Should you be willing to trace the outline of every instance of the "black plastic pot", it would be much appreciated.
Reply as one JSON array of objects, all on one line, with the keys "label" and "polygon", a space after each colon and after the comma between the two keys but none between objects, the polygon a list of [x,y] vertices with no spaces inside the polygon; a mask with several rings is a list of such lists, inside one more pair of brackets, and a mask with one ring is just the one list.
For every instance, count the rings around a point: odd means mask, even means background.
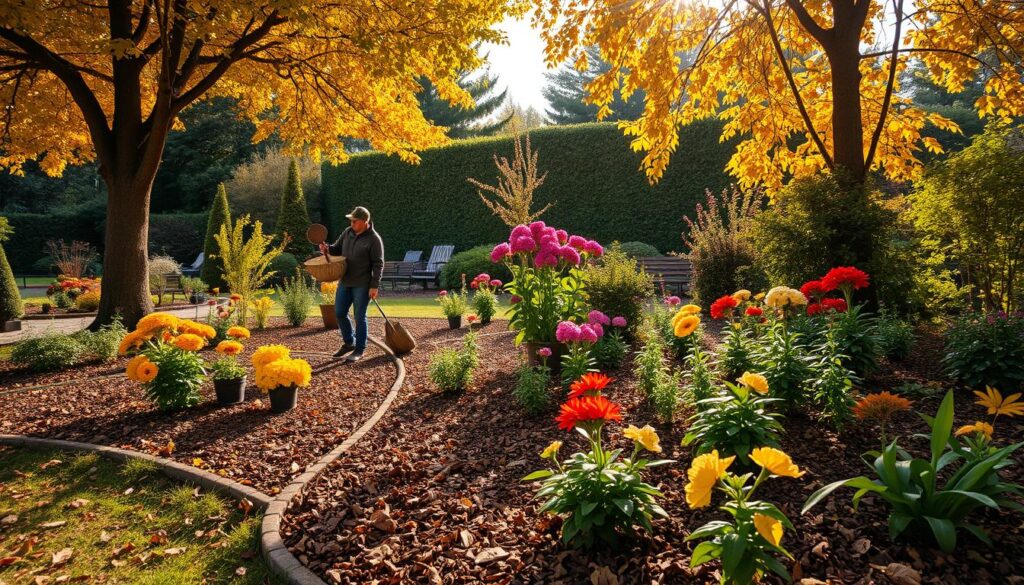
[{"label": "black plastic pot", "polygon": [[218,404],[226,406],[244,402],[247,377],[243,377],[239,379],[229,380],[214,380],[214,387]]},{"label": "black plastic pot", "polygon": [[207,299],[207,295],[204,293],[194,293],[189,296],[189,302],[192,304],[198,304],[205,303]]},{"label": "black plastic pot", "polygon": [[449,329],[460,329],[462,322],[462,316],[448,316]]},{"label": "black plastic pot", "polygon": [[271,412],[276,413],[281,413],[286,412],[296,407],[298,387],[294,386],[279,386],[268,391]]}]

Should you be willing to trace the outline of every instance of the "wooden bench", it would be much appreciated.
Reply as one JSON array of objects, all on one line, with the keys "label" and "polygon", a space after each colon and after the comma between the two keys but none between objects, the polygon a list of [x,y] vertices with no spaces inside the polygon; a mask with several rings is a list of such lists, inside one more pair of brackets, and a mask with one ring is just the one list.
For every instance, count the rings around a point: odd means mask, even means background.
[{"label": "wooden bench", "polygon": [[642,257],[636,258],[644,270],[654,278],[656,284],[661,283],[665,286],[665,293],[678,294],[685,294],[689,293],[692,276],[692,266],[689,260],[676,256],[659,256],[655,257]]},{"label": "wooden bench", "polygon": [[172,304],[176,294],[186,294],[183,284],[181,274],[166,274],[162,276],[160,289],[156,292],[158,297],[157,306],[162,304],[164,294],[170,293]]},{"label": "wooden bench", "polygon": [[423,262],[389,261],[384,264],[382,271],[381,282],[389,282],[391,285],[391,290],[395,290],[398,283],[404,283],[411,286],[413,273],[423,268]]},{"label": "wooden bench", "polygon": [[419,269],[415,271],[410,278],[413,281],[421,282],[425,290],[432,281],[435,285],[439,285],[440,272],[450,259],[454,251],[454,245],[435,245],[432,250],[430,257],[426,264],[425,268]]}]

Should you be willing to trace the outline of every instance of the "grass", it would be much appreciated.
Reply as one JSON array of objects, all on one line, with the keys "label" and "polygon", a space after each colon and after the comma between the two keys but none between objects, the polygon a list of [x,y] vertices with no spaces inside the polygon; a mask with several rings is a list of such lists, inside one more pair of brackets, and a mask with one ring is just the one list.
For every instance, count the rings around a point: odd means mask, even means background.
[{"label": "grass", "polygon": [[50,276],[34,276],[24,277],[15,275],[15,280],[19,286],[48,285],[54,281],[56,277]]},{"label": "grass", "polygon": [[[389,317],[404,318],[444,318],[444,314],[433,296],[403,294],[402,292],[382,291],[377,300],[382,309]],[[510,318],[505,312],[510,308],[506,295],[499,299],[498,312],[494,315],[493,320],[502,320]],[[276,303],[271,312],[271,316],[284,316],[283,308],[279,302],[276,292],[266,292]],[[375,306],[371,303],[368,309],[368,315],[372,317],[380,315]],[[320,309],[315,304],[308,314],[314,317],[320,317]],[[471,305],[467,315],[473,312]],[[317,297],[317,304],[321,300]]]},{"label": "grass", "polygon": [[[193,487],[175,483],[158,474],[151,463],[134,461],[122,465],[91,454],[83,455],[23,449],[0,448],[0,582],[26,583],[43,576],[58,582],[63,578],[158,585],[184,583],[230,583],[234,584],[281,583],[261,561],[258,550],[260,516],[246,515],[231,501],[211,493],[197,493]],[[70,551],[70,556],[64,563],[59,560]]]}]

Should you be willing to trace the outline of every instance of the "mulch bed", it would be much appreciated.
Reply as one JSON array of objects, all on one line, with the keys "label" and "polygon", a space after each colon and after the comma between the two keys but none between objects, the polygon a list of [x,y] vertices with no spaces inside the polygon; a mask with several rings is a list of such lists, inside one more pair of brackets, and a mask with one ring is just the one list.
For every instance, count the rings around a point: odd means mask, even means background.
[{"label": "mulch bed", "polygon": [[[122,447],[156,453],[171,440],[176,445],[170,457],[217,473],[273,494],[357,429],[376,409],[394,382],[396,370],[385,354],[371,343],[362,361],[349,365],[330,357],[341,342],[335,331],[328,331],[311,318],[303,328],[285,327],[283,320],[275,319],[267,330],[255,331],[239,361],[251,368],[245,403],[225,407],[217,406],[210,381],[202,389],[203,401],[195,407],[174,413],[161,413],[145,396],[141,386],[123,377],[100,380],[89,378],[122,373],[126,359],[46,374],[27,373],[7,362],[0,366],[0,398],[4,405],[0,433],[23,434]],[[286,414],[270,414],[266,397],[254,385],[249,356],[260,344],[284,344],[313,366],[313,379],[309,388],[300,389],[297,407]],[[67,381],[71,383],[46,389],[22,390],[18,387]],[[210,361],[217,355],[206,349],[202,354]],[[372,332],[382,328],[374,322]]]},{"label": "mulch bed", "polygon": [[[481,363],[474,389],[452,395],[434,390],[426,374],[431,342],[457,342],[460,333],[444,330],[444,320],[404,320],[422,347],[406,359],[407,384],[386,417],[353,449],[310,484],[283,521],[282,530],[291,552],[330,583],[610,583],[608,571],[621,583],[686,583],[718,581],[717,564],[688,568],[693,545],[684,541],[689,532],[708,521],[726,516],[714,506],[694,511],[685,504],[683,489],[691,451],[679,446],[687,424],[657,425],[652,410],[641,399],[628,365],[618,372],[608,395],[625,408],[625,424],[656,424],[666,456],[679,463],[651,470],[646,477],[666,493],[663,505],[672,518],[655,521],[653,534],[627,538],[620,550],[576,551],[559,545],[559,519],[538,515],[533,486],[519,479],[544,465],[537,455],[552,439],[564,440],[563,457],[582,446],[582,438],[556,429],[552,412],[536,417],[527,416],[512,396],[518,359],[510,333],[480,337]],[[975,517],[999,546],[991,549],[963,533],[954,555],[944,554],[927,541],[908,538],[893,543],[887,535],[887,508],[876,498],[866,498],[856,514],[849,505],[853,490],[842,490],[803,517],[798,512],[808,496],[823,484],[867,472],[859,454],[878,446],[877,429],[855,424],[839,435],[808,414],[787,417],[782,446],[807,473],[802,479],[777,478],[760,487],[759,496],[778,505],[797,526],[782,539],[796,561],[784,561],[798,582],[887,583],[886,568],[901,564],[920,573],[922,583],[1024,583],[1022,519],[1009,513],[980,512]],[[883,371],[866,382],[872,392],[906,381],[937,379],[937,337],[925,330],[912,358],[900,364],[883,363]],[[901,413],[891,426],[908,449],[923,453],[928,444],[910,436],[928,429],[914,413]],[[957,399],[957,425],[987,418],[970,393],[960,389]],[[1017,421],[1000,419],[997,434],[1002,443],[1024,438],[1024,427]],[[916,399],[916,409],[934,414],[942,394]],[[611,424],[604,434],[614,445],[630,448],[621,435],[623,425]],[[1007,473],[1013,481],[1024,482],[1020,464]]]}]

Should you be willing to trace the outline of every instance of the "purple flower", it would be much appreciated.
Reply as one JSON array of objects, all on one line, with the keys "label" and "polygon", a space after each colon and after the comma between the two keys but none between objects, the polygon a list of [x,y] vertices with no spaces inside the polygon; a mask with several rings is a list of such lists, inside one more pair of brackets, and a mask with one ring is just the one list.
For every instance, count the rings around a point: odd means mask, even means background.
[{"label": "purple flower", "polygon": [[500,262],[504,258],[511,255],[511,246],[507,243],[500,243],[492,249],[490,256],[491,261],[495,263]]},{"label": "purple flower", "polygon": [[597,242],[593,240],[588,240],[584,246],[584,251],[589,254],[595,257],[600,257],[603,253],[603,249],[601,245]]},{"label": "purple flower", "polygon": [[538,239],[539,240],[542,235],[544,230],[547,226],[543,221],[535,221],[529,224],[529,228],[534,239]]},{"label": "purple flower", "polygon": [[491,279],[489,285],[494,288],[498,288],[502,286],[502,282],[498,279]]},{"label": "purple flower", "polygon": [[610,318],[602,312],[598,310],[593,310],[588,313],[588,323],[592,324],[596,323],[602,325],[607,325],[611,323]]},{"label": "purple flower", "polygon": [[574,323],[567,321],[563,321],[558,323],[556,330],[556,340],[562,343],[570,343],[580,341],[581,335],[581,328]]},{"label": "purple flower", "polygon": [[575,235],[571,235],[567,241],[568,245],[578,250],[583,250],[587,242],[587,240],[581,236]]},{"label": "purple flower", "polygon": [[596,343],[599,337],[599,335],[593,325],[585,324],[579,327],[579,341],[587,343]]},{"label": "purple flower", "polygon": [[520,236],[514,240],[511,246],[511,250],[513,253],[528,252],[533,252],[536,248],[536,243],[531,236]]},{"label": "purple flower", "polygon": [[511,304],[515,304],[520,302],[522,299],[520,296],[516,295],[511,295],[509,301]]},{"label": "purple flower", "polygon": [[673,296],[665,297],[664,302],[665,304],[673,307],[678,305],[681,303],[681,299],[677,296]]},{"label": "purple flower", "polygon": [[580,256],[578,251],[572,247],[567,245],[561,247],[559,250],[559,256],[570,264],[574,266],[578,265],[580,262]]},{"label": "purple flower", "polygon": [[615,316],[611,322],[612,326],[617,327],[623,327],[627,326],[627,321],[624,317],[620,316]]},{"label": "purple flower", "polygon": [[568,234],[566,230],[558,229],[556,233],[557,238],[560,244],[566,244],[569,238]]},{"label": "purple flower", "polygon": [[532,232],[528,226],[520,224],[513,228],[510,235],[509,240],[510,244],[514,242],[519,238],[525,236],[533,238]]},{"label": "purple flower", "polygon": [[537,353],[538,355],[545,358],[552,356],[552,352],[551,348],[547,347],[543,347],[539,349],[538,348]]}]

